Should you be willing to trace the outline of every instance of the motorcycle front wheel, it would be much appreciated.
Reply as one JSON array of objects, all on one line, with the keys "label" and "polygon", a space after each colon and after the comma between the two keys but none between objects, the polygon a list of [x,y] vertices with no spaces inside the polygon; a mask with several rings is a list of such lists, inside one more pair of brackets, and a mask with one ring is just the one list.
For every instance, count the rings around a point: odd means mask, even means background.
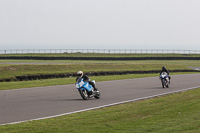
[{"label": "motorcycle front wheel", "polygon": [[162,87],[165,88],[165,79],[160,80],[162,81]]},{"label": "motorcycle front wheel", "polygon": [[87,91],[85,90],[80,89],[79,92],[81,96],[84,100],[87,100],[89,97]]}]

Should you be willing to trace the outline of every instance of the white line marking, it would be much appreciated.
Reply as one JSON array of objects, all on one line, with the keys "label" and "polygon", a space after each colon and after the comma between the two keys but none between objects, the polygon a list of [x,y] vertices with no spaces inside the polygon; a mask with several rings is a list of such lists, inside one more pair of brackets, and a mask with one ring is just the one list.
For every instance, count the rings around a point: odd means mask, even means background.
[{"label": "white line marking", "polygon": [[151,98],[162,96],[175,93],[186,91],[194,89],[200,88],[200,86],[196,86],[198,87],[194,87],[180,90],[176,91],[175,91],[164,93],[159,94],[145,97],[135,99],[131,100],[124,101],[111,104],[100,106],[86,109],[75,111],[61,114],[52,116],[45,117],[39,118],[28,120],[21,121],[8,123],[2,124],[0,124],[1,125],[16,124],[24,122],[39,120],[47,119],[49,118],[53,118],[66,115],[77,113],[82,112],[88,111],[96,109],[104,108],[107,107],[121,104],[126,103],[137,101]]}]

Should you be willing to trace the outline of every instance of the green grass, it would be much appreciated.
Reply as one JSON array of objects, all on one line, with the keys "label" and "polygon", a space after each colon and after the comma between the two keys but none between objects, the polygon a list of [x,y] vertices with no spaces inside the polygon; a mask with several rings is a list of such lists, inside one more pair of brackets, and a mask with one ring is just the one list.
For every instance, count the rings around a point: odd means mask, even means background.
[{"label": "green grass", "polygon": [[[84,71],[85,72],[90,72],[95,71],[93,72],[104,71],[123,71],[146,70],[161,70],[161,67],[164,66],[171,70],[180,69],[190,69],[186,66],[193,66],[200,67],[200,61],[186,61],[182,60],[174,61],[159,61],[155,60],[149,61],[46,61],[28,60],[24,61],[18,60],[0,60],[0,63],[37,63],[35,64],[19,64],[21,65],[13,64],[0,64],[0,79],[4,78],[10,78],[16,76],[29,75],[46,74],[69,73],[75,73],[80,70]],[[39,80],[32,81],[18,82],[20,81],[14,82],[1,82],[0,89],[0,90],[5,89],[10,89],[23,88],[34,87],[56,85],[61,85],[70,83],[74,83],[74,78],[61,78],[57,79]],[[133,78],[145,76],[143,75],[122,75],[118,76],[111,76],[95,77],[94,79],[98,81],[104,81],[101,79],[108,80],[113,80],[118,79],[119,76],[121,78],[119,79]],[[50,63],[48,64],[39,64],[41,63]],[[157,75],[159,74],[155,74],[153,75]]]},{"label": "green grass", "polygon": [[[85,132],[89,133],[98,132],[131,132],[129,133],[136,132],[190,132],[200,132],[200,89],[197,89],[189,91],[157,98],[124,104],[96,110],[90,111],[54,118],[11,125],[0,126],[0,132],[13,133],[36,133],[34,132],[43,133],[50,132],[54,133],[67,132]],[[191,66],[200,67],[200,61],[181,61],[183,60],[175,61],[68,61],[47,61],[25,60],[0,60],[0,63],[50,63],[48,64],[35,64],[37,65],[29,64],[30,65],[24,64],[19,65],[13,64],[0,64],[0,78],[10,77],[18,75],[35,74],[44,73],[42,74],[51,73],[60,73],[75,72],[79,70],[88,71],[107,71],[138,70],[160,70],[162,66],[167,66],[168,69],[189,69],[186,67]],[[0,83],[0,90],[15,89],[35,87],[57,85],[73,84],[75,82],[75,78],[62,78],[58,79],[53,79],[16,82],[4,82]],[[191,55],[169,54],[164,55],[160,54],[95,54],[32,54],[34,55],[27,54],[26,56],[82,56],[89,57],[93,56],[100,57],[142,57],[149,56],[153,57],[158,56],[198,56],[200,55]],[[98,82],[102,81],[135,78],[158,76],[158,74],[128,74],[130,75],[110,76],[102,76],[90,77]],[[171,75],[176,74],[188,74],[186,73],[171,73]],[[9,55],[0,55],[1,56],[11,56]],[[18,54],[15,56],[24,56]]]},{"label": "green grass", "polygon": [[195,133],[200,132],[200,89],[197,89],[188,91],[155,98],[134,102],[128,103],[100,109],[84,112],[43,120],[26,122],[18,124],[0,126],[0,132],[13,133],[44,133],[48,132],[55,133],[64,133],[69,132],[78,133],[82,132],[87,133],[91,133],[98,132],[96,133],[114,132],[121,133],[146,132],[167,133],[171,132],[190,133]]},{"label": "green grass", "polygon": [[0,66],[6,66],[10,65],[19,64],[21,63],[22,65],[25,64],[43,64],[56,64],[54,65],[63,64],[95,64],[148,64],[174,64],[179,65],[177,64],[186,65],[199,65],[200,67],[200,61],[196,60],[143,60],[125,61],[118,61],[112,60],[114,61],[109,61],[87,60],[0,60]]},{"label": "green grass", "polygon": [[[12,61],[4,60],[0,60],[0,63],[6,63],[4,64],[0,64],[0,79],[5,78],[11,78],[15,76],[29,75],[44,74],[48,74],[69,73],[74,73],[80,70],[84,71],[85,72],[89,72],[96,71],[94,72],[105,71],[124,71],[145,70],[161,70],[161,66],[166,66],[169,70],[184,69],[190,69],[186,66],[193,66],[200,67],[200,61],[155,61],[157,60],[149,61],[60,61],[34,61],[36,60],[26,61],[22,62],[22,61],[18,62],[18,60],[10,60]],[[35,64],[5,64],[7,63],[37,63]],[[39,64],[41,63],[50,63],[48,64]]]}]

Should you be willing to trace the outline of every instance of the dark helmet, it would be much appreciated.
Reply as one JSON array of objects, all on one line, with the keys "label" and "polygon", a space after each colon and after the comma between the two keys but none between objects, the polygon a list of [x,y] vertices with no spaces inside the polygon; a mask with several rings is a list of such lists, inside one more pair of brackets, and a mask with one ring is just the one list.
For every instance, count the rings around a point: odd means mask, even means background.
[{"label": "dark helmet", "polygon": [[166,70],[166,67],[164,66],[163,65],[162,70]]}]

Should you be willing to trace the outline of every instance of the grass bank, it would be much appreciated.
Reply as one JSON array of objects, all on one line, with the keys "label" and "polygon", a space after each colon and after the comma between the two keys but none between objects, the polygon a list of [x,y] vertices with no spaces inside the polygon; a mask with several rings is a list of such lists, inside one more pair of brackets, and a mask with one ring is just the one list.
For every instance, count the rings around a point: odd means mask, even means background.
[{"label": "grass bank", "polygon": [[[111,71],[134,71],[143,70],[141,71],[150,70],[161,70],[161,66],[166,66],[169,70],[186,69],[190,69],[186,66],[200,66],[200,62],[198,61],[155,61],[157,60],[151,61],[100,61],[67,61],[63,62],[55,61],[48,62],[38,61],[31,61],[19,62],[15,61],[12,62],[7,60],[7,62],[5,61],[0,61],[0,63],[4,63],[0,65],[0,79],[4,78],[12,78],[15,76],[31,75],[42,74],[49,74],[70,73],[74,73],[80,70],[84,71],[85,72],[90,72]],[[9,63],[16,63],[14,64],[7,64]],[[49,63],[47,64],[40,64],[42,63]],[[33,63],[31,64],[26,64],[28,63]],[[24,64],[20,64],[21,63],[26,63]]]},{"label": "grass bank", "polygon": [[0,126],[0,131],[8,133],[13,132],[18,133],[25,132],[23,133],[51,132],[58,133],[63,132],[71,132],[76,133],[85,132],[89,133],[96,132],[131,132],[129,133],[136,132],[182,132],[187,133],[195,132],[195,133],[200,131],[200,89],[197,89],[188,91],[169,95],[156,98],[150,99],[118,105],[110,107],[84,112],[54,118],[28,122],[17,124]]}]

